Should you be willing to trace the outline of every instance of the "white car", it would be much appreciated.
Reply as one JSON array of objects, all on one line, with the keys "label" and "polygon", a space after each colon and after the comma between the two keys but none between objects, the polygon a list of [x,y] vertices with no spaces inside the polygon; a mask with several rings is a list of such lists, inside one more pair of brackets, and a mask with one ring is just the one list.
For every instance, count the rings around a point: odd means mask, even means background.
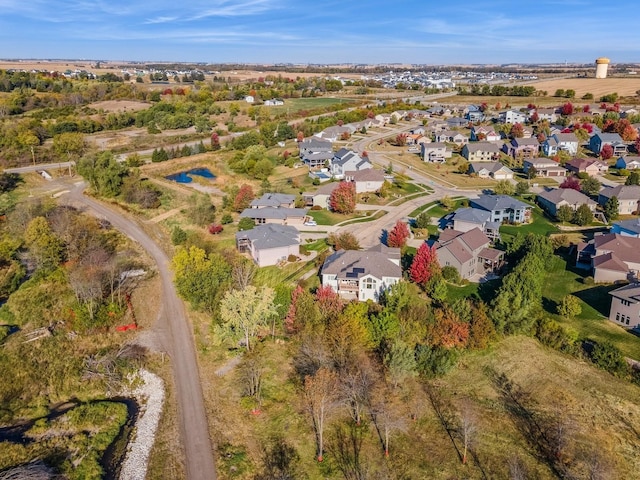
[{"label": "white car", "polygon": [[317,222],[314,220],[309,220],[305,222],[304,221],[304,226],[317,226]]}]

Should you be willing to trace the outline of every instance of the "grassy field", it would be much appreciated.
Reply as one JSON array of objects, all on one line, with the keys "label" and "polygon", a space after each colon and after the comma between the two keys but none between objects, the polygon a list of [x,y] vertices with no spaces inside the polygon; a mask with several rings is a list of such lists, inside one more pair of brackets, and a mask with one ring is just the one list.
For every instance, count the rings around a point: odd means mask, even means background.
[{"label": "grassy field", "polygon": [[285,99],[285,103],[283,106],[263,107],[267,108],[274,113],[293,113],[304,110],[311,110],[319,108],[324,108],[336,105],[339,105],[344,108],[355,105],[356,102],[342,98],[324,97],[318,97],[314,98],[297,98]]},{"label": "grassy field", "polygon": [[500,228],[500,233],[503,234],[512,235],[534,233],[540,235],[546,236],[553,233],[558,233],[559,231],[556,225],[549,220],[544,214],[540,208],[536,206],[532,211],[532,222],[528,224],[518,225],[502,225]]}]

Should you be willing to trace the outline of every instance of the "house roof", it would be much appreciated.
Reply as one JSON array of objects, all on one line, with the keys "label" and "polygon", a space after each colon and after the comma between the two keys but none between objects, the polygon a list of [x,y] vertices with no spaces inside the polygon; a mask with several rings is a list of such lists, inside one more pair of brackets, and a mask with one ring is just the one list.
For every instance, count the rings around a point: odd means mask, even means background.
[{"label": "house roof", "polygon": [[[329,256],[325,261],[321,270],[322,274],[336,275],[338,279],[357,279],[369,275],[373,276],[379,279],[383,277],[401,278],[402,274],[402,268],[390,259],[388,254],[373,249],[364,251],[348,250],[340,250]],[[399,249],[391,249],[398,251],[397,255],[400,255]],[[394,256],[397,254],[393,251]]]},{"label": "house roof", "polygon": [[432,143],[427,143],[423,144],[423,148],[424,150],[428,150],[432,149],[433,150],[447,148],[446,144],[442,142],[430,142]]},{"label": "house roof", "polygon": [[500,149],[495,143],[489,142],[473,142],[466,144],[464,148],[466,148],[470,153],[481,152],[499,153]]},{"label": "house roof", "polygon": [[557,167],[559,168],[563,168],[559,163],[553,160],[544,158],[532,158],[524,160],[524,163],[532,166],[537,169],[538,168],[553,168]]},{"label": "house roof", "polygon": [[624,165],[640,164],[640,156],[623,156],[619,157],[618,161],[622,161],[626,164]]},{"label": "house roof", "polygon": [[484,169],[491,173],[496,173],[500,171],[503,171],[507,173],[512,173],[514,172],[507,167],[498,162],[470,162],[470,170],[477,173]]},{"label": "house roof", "polygon": [[274,193],[266,193],[258,199],[254,199],[250,204],[251,207],[278,207],[283,204],[290,204],[295,202],[295,195],[290,194]]},{"label": "house roof", "polygon": [[596,252],[604,252],[597,256],[593,259],[595,267],[595,260],[609,252],[613,252],[616,258],[624,262],[640,263],[640,238],[611,233],[597,235],[594,237],[593,241]]},{"label": "house roof", "polygon": [[341,166],[352,160],[356,161],[356,165],[360,165],[364,162],[369,162],[363,159],[355,152],[351,150],[345,148],[341,148],[338,152],[335,153],[333,159],[332,163]]},{"label": "house roof", "polygon": [[276,219],[285,220],[288,218],[297,218],[306,216],[308,210],[299,208],[269,207],[262,208],[250,208],[243,210],[239,217],[246,218],[244,217],[255,219]]},{"label": "house roof", "polygon": [[513,210],[530,208],[532,206],[507,195],[482,195],[475,199],[471,199],[470,203],[480,208],[491,212],[496,210],[515,209]]},{"label": "house roof", "polygon": [[539,142],[536,137],[531,137],[529,138],[514,138],[512,141],[513,144],[517,146],[532,146],[539,147]]},{"label": "house roof", "polygon": [[572,205],[585,204],[590,205],[594,205],[597,203],[584,194],[576,190],[568,188],[559,188],[545,191],[538,194],[538,197],[546,200],[556,205],[564,201]]},{"label": "house roof", "polygon": [[556,133],[552,136],[557,140],[558,143],[565,143],[572,142],[579,143],[579,140],[575,134],[576,133],[570,132],[566,132],[568,133]]},{"label": "house roof", "polygon": [[254,229],[240,231],[236,233],[236,240],[243,239],[248,239],[252,243],[254,248],[261,250],[265,249],[286,247],[299,244],[299,231],[293,226],[270,224],[256,226]]},{"label": "house roof", "polygon": [[385,181],[385,176],[383,172],[379,170],[373,169],[363,169],[365,170],[349,171],[345,171],[344,173],[346,177],[352,178],[355,182],[378,181]]},{"label": "house roof", "polygon": [[640,283],[633,283],[611,291],[610,290],[609,294],[615,297],[635,303],[640,302]]},{"label": "house roof", "polygon": [[594,159],[580,158],[575,158],[565,163],[565,165],[573,168],[579,170],[584,170],[588,167],[595,164],[599,167],[603,164],[598,160]]},{"label": "house roof", "polygon": [[633,218],[635,219],[625,220],[614,222],[614,225],[619,227],[625,230],[640,234],[640,218]]},{"label": "house roof", "polygon": [[462,232],[450,229],[444,230],[437,241],[437,250],[444,249],[448,250],[460,263],[464,263],[474,258],[473,252],[486,247],[490,244],[489,238],[477,227],[466,232]]},{"label": "house roof", "polygon": [[594,135],[594,137],[596,136],[600,138],[600,140],[604,143],[624,143],[621,137],[618,133],[614,133],[602,132]]},{"label": "house roof", "polygon": [[616,196],[618,200],[640,200],[640,186],[636,185],[620,185],[616,187],[606,187],[598,193],[607,199]]},{"label": "house roof", "polygon": [[483,210],[475,208],[469,207],[464,207],[456,210],[452,219],[471,223],[484,224],[490,221],[491,217],[490,212]]},{"label": "house roof", "polygon": [[299,148],[302,149],[304,148],[308,150],[315,151],[332,151],[332,145],[330,141],[326,140],[314,136],[307,138],[303,139],[299,144]]},{"label": "house roof", "polygon": [[629,272],[629,267],[622,260],[618,258],[616,254],[612,252],[607,253],[593,258],[593,267],[603,269],[614,271],[623,272]]},{"label": "house roof", "polygon": [[333,191],[339,184],[339,182],[330,182],[322,185],[318,187],[318,188],[315,192],[305,193],[304,194],[305,196],[326,195],[330,195]]}]

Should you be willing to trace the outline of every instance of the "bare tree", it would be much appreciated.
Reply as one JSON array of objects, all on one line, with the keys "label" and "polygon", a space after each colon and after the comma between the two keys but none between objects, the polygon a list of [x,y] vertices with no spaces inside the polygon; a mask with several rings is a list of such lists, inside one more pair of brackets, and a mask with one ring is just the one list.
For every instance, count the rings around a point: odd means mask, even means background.
[{"label": "bare tree", "polygon": [[509,480],[528,480],[529,476],[528,474],[528,470],[520,457],[516,456],[509,460]]},{"label": "bare tree", "polygon": [[471,407],[470,403],[467,400],[463,405],[459,415],[460,417],[459,434],[463,445],[462,460],[463,465],[467,463],[467,455],[475,440],[477,429],[477,418]]},{"label": "bare tree", "polygon": [[356,425],[361,425],[362,414],[366,406],[370,403],[371,391],[377,380],[376,374],[371,365],[369,358],[363,354],[354,359],[353,364],[348,366],[340,375],[340,379],[339,394],[342,402],[347,408]]},{"label": "bare tree", "polygon": [[326,368],[322,367],[317,371],[315,375],[305,377],[304,388],[305,401],[307,409],[312,418],[313,426],[316,435],[317,459],[320,463],[323,459],[324,441],[324,431],[326,423],[335,409],[337,404],[336,392],[337,380],[336,373]]},{"label": "bare tree", "polygon": [[389,457],[389,448],[391,436],[397,432],[406,431],[407,426],[406,421],[406,417],[400,406],[394,403],[391,390],[384,386],[376,391],[374,400],[371,407],[371,416],[382,444],[385,456]]},{"label": "bare tree", "polygon": [[232,272],[233,288],[237,290],[243,290],[251,284],[256,270],[255,264],[249,260],[241,257],[238,257],[234,262],[232,266]]},{"label": "bare tree", "polygon": [[261,405],[261,400],[262,382],[264,371],[262,360],[257,352],[253,351],[246,353],[241,364],[239,369],[240,379],[244,390],[243,395],[254,398],[256,405],[254,411],[257,411]]}]

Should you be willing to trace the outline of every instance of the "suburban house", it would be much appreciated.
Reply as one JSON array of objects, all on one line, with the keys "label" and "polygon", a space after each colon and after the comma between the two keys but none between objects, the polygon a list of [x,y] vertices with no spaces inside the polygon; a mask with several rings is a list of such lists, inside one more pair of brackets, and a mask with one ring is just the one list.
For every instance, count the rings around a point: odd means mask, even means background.
[{"label": "suburban house", "polygon": [[439,263],[442,267],[451,266],[455,268],[463,279],[470,279],[476,275],[482,275],[496,272],[502,265],[504,252],[490,247],[491,241],[478,227],[465,232],[461,232],[451,229],[444,230],[435,243],[436,253]]},{"label": "suburban house", "polygon": [[624,215],[629,215],[640,210],[639,206],[640,198],[640,186],[634,185],[621,185],[616,187],[605,187],[599,192],[598,199],[598,203],[603,206],[606,204],[609,199],[615,196],[617,198],[619,206],[618,213]]},{"label": "suburban house", "polygon": [[556,218],[558,210],[561,206],[566,205],[575,211],[579,207],[585,203],[593,213],[595,210],[597,203],[586,195],[576,190],[568,188],[559,188],[544,191],[538,194],[537,197],[538,204],[547,212]]},{"label": "suburban house", "polygon": [[640,269],[640,238],[611,233],[596,234],[591,241],[579,244],[577,250],[577,264],[586,264],[590,266],[593,272],[594,281],[598,283],[609,283],[628,280],[637,278],[637,274]]},{"label": "suburban house", "polygon": [[345,137],[349,138],[348,137],[355,132],[355,128],[350,125],[345,125],[339,126],[338,125],[329,127],[318,133],[314,134],[315,136],[323,139],[328,140],[332,143]]},{"label": "suburban house", "polygon": [[265,193],[262,197],[252,200],[250,204],[250,207],[255,209],[259,208],[270,207],[277,207],[290,208],[294,207],[295,203],[296,196],[291,194],[273,193]]},{"label": "suburban house", "polygon": [[491,222],[491,212],[470,207],[462,207],[445,217],[446,227],[461,232],[466,232],[478,227],[487,237],[493,241],[500,239],[499,229],[501,224],[500,222]]},{"label": "suburban house", "polygon": [[469,121],[467,119],[459,117],[451,117],[453,118],[448,118],[446,121],[447,125],[451,128],[460,128],[468,126]]},{"label": "suburban house", "polygon": [[581,173],[585,173],[592,177],[595,176],[607,173],[608,169],[607,163],[597,159],[575,158],[565,163],[565,167],[568,171],[576,174]]},{"label": "suburban house", "polygon": [[507,167],[498,162],[471,162],[469,165],[468,175],[475,175],[480,178],[492,178],[496,180],[514,179],[514,172]]},{"label": "suburban house", "polygon": [[308,210],[299,208],[293,208],[295,204],[295,195],[276,193],[265,193],[261,198],[255,199],[250,203],[250,207],[244,210],[240,215],[241,218],[251,218],[257,224],[303,225]]},{"label": "suburban house", "polygon": [[343,178],[346,171],[357,171],[372,168],[372,164],[368,158],[362,158],[355,152],[345,148],[343,148],[334,154],[331,163],[331,172],[334,178],[340,179]]},{"label": "suburban house", "polygon": [[274,99],[265,100],[263,104],[265,106],[280,106],[284,105],[284,100],[277,98],[272,98]]},{"label": "suburban house", "polygon": [[331,195],[333,191],[339,184],[339,182],[329,182],[331,183],[326,183],[320,186],[315,192],[303,193],[302,196],[307,207],[320,207],[329,210],[329,200]]},{"label": "suburban house", "polygon": [[430,139],[426,137],[421,134],[408,134],[406,138],[406,144],[409,145],[418,145],[431,142],[431,139]]},{"label": "suburban house", "polygon": [[372,169],[368,169],[357,171],[347,171],[344,175],[344,180],[355,183],[356,193],[376,192],[380,190],[385,180],[385,176],[382,171],[371,168]]},{"label": "suburban house", "polygon": [[433,142],[431,143],[423,143],[421,146],[421,154],[423,161],[428,162],[433,162],[442,163],[446,161],[446,158],[450,158],[452,156],[452,152],[445,143],[437,142]]},{"label": "suburban house", "polygon": [[399,248],[390,248],[381,244],[365,251],[347,250],[340,250],[329,256],[325,261],[321,269],[321,285],[330,287],[343,298],[347,299],[364,301],[369,300],[378,301],[382,293],[402,279],[402,269],[400,265],[401,254]]},{"label": "suburban house", "polygon": [[613,149],[613,156],[623,156],[627,154],[627,146],[618,133],[597,133],[599,134],[592,135],[589,142],[589,149],[596,154],[600,155],[604,146],[609,144]]},{"label": "suburban house", "polygon": [[284,225],[267,224],[265,225],[259,225],[252,229],[240,231],[236,233],[236,245],[238,250],[242,253],[247,252],[259,267],[274,265],[286,260],[290,255],[299,255],[300,235],[298,231],[295,227]]},{"label": "suburban house", "polygon": [[537,177],[565,177],[568,171],[557,162],[553,160],[545,158],[531,158],[523,160],[523,169],[526,174],[532,167],[535,171]]},{"label": "suburban house", "polygon": [[485,115],[478,106],[474,105],[469,105],[465,110],[465,118],[470,122],[479,122],[485,120]]},{"label": "suburban house", "polygon": [[528,115],[522,112],[515,110],[507,110],[499,113],[498,119],[500,123],[512,124],[519,123],[523,124],[528,120]]},{"label": "suburban house", "polygon": [[557,154],[561,151],[565,151],[572,156],[577,155],[579,144],[579,140],[575,134],[573,132],[569,133],[555,133],[549,136],[542,144],[542,150],[545,155],[549,156],[553,156]]},{"label": "suburban house", "polygon": [[434,136],[435,142],[447,142],[454,143],[457,145],[462,145],[466,144],[470,139],[466,136],[459,132],[448,130],[444,130],[446,131],[437,132]]},{"label": "suburban house", "polygon": [[612,233],[616,233],[625,236],[630,236],[640,238],[640,218],[634,218],[629,220],[623,220],[615,222],[614,223],[610,231]]},{"label": "suburban house", "polygon": [[609,320],[626,328],[636,328],[640,327],[640,284],[633,283],[608,292],[612,296]]},{"label": "suburban house", "polygon": [[471,162],[494,161],[499,159],[500,153],[499,147],[494,143],[485,141],[481,142],[473,142],[465,144],[462,149],[461,154],[467,161]]},{"label": "suburban house", "polygon": [[510,143],[505,143],[503,146],[503,151],[514,158],[518,157],[523,158],[531,158],[539,156],[538,155],[540,145],[536,137],[531,137],[529,138],[515,138],[511,139]]},{"label": "suburban house", "polygon": [[615,167],[619,169],[634,170],[640,168],[640,156],[620,156],[616,162]]},{"label": "suburban house", "polygon": [[538,108],[534,110],[538,117],[539,121],[543,120],[547,120],[551,123],[555,123],[559,117],[556,112],[556,108]]},{"label": "suburban house", "polygon": [[325,162],[328,165],[334,154],[331,142],[314,136],[313,137],[307,138],[298,143],[300,160],[312,169],[321,168],[325,166]]},{"label": "suburban house", "polygon": [[482,195],[475,199],[470,199],[470,206],[476,208],[490,212],[491,215],[490,222],[527,223],[531,220],[531,214],[532,206],[507,195]]},{"label": "suburban house", "polygon": [[472,141],[484,141],[495,142],[501,140],[501,136],[492,129],[485,126],[472,126],[471,131],[470,137]]}]

